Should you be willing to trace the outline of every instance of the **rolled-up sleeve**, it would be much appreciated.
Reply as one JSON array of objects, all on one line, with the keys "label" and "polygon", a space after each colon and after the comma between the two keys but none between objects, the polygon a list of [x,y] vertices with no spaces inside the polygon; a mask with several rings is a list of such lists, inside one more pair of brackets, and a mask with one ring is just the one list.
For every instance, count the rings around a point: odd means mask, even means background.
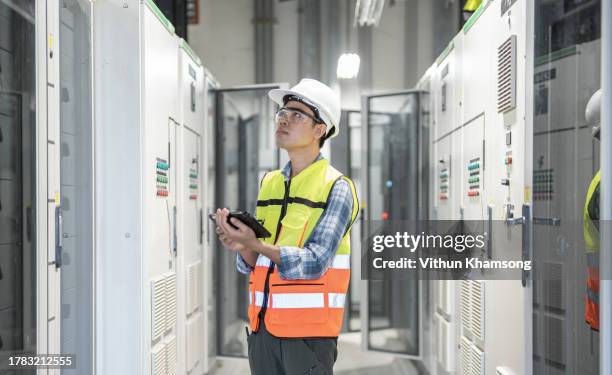
[{"label": "rolled-up sleeve", "polygon": [[238,271],[243,274],[249,274],[253,269],[244,259],[239,252],[237,252],[236,257],[236,266]]},{"label": "rolled-up sleeve", "polygon": [[280,246],[281,263],[278,267],[281,278],[286,279],[318,279],[325,273],[333,261],[334,256],[342,238],[351,224],[353,208],[353,201],[352,190],[348,182],[344,179],[339,179],[332,188],[326,207],[317,224],[311,233],[303,248],[290,246]]}]

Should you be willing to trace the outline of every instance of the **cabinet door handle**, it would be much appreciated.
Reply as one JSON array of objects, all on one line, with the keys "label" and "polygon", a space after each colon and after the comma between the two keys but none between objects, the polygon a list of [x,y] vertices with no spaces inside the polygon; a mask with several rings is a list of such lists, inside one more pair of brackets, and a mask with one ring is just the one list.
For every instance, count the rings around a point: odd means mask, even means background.
[{"label": "cabinet door handle", "polygon": [[56,268],[60,268],[62,265],[63,236],[63,223],[62,210],[60,205],[55,208],[55,229],[56,227],[55,234],[55,264]]}]

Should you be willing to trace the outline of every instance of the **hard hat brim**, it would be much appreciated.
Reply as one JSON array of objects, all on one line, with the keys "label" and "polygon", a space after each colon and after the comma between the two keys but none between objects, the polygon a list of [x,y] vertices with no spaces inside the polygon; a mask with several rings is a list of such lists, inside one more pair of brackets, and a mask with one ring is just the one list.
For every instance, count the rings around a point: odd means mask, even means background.
[{"label": "hard hat brim", "polygon": [[282,107],[284,105],[283,100],[283,98],[287,95],[292,95],[301,96],[300,94],[294,91],[286,89],[273,89],[268,92],[268,94],[269,98]]},{"label": "hard hat brim", "polygon": [[[276,103],[281,107],[284,105],[283,98],[288,95],[294,95],[300,97],[304,97],[303,93],[287,89],[273,89],[268,92],[269,98]],[[320,111],[321,120],[322,118],[327,126],[326,136],[331,130],[331,129],[337,127],[331,120],[324,111]],[[318,103],[314,102],[309,98],[304,98],[312,103],[318,107]],[[338,132],[336,128],[336,131],[328,139],[336,136]]]}]

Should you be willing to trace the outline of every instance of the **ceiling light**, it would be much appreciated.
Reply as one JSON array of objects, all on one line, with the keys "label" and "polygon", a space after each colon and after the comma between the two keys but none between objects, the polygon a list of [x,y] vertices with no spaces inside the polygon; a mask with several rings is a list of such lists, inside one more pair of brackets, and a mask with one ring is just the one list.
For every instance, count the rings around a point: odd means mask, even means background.
[{"label": "ceiling light", "polygon": [[343,53],[339,58],[337,68],[337,78],[342,79],[349,79],[354,78],[358,75],[359,71],[360,63],[360,57],[355,53]]},{"label": "ceiling light", "polygon": [[381,17],[385,2],[385,0],[357,0],[355,8],[355,24],[361,26],[378,26]]}]

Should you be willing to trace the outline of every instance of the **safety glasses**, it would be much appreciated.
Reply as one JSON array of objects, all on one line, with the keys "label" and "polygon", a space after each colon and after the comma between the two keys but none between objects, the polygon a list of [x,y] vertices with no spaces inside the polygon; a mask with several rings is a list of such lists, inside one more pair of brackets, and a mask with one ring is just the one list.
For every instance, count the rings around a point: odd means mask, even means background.
[{"label": "safety glasses", "polygon": [[316,123],[321,123],[322,121],[316,117],[296,108],[283,107],[276,112],[274,120],[277,124],[283,119],[287,121],[292,124],[301,125],[306,124],[310,118]]}]

